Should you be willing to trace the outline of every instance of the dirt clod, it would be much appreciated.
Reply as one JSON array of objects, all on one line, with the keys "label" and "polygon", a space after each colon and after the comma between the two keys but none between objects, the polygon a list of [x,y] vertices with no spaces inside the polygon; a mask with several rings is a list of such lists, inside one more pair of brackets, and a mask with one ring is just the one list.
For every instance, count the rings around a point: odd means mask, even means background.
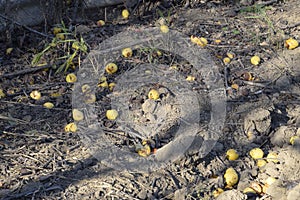
[{"label": "dirt clod", "polygon": [[241,192],[237,190],[233,190],[235,189],[227,191],[226,191],[220,194],[217,198],[217,200],[226,200],[230,199],[235,200],[245,200],[247,199],[247,195],[246,195]]}]

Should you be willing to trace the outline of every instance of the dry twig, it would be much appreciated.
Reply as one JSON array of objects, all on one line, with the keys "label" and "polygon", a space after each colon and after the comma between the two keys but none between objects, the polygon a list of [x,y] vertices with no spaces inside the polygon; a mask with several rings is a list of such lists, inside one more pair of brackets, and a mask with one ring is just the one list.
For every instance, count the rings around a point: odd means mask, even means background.
[{"label": "dry twig", "polygon": [[1,76],[0,75],[0,79],[5,78],[12,78],[16,76],[22,75],[35,72],[41,70],[49,68],[51,68],[51,66],[49,65],[44,65],[46,66],[41,66],[32,68],[32,67],[30,68],[15,72],[4,74]]}]

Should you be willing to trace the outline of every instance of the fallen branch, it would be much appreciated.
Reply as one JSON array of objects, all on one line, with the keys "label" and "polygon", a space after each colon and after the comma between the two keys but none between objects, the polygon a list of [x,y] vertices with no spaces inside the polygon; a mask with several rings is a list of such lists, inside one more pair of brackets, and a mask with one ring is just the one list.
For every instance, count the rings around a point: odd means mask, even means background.
[{"label": "fallen branch", "polygon": [[49,68],[51,68],[51,66],[50,65],[46,65],[44,66],[36,67],[32,68],[32,67],[28,69],[26,69],[19,71],[11,73],[3,74],[1,77],[0,75],[0,79],[5,78],[12,78],[19,75],[22,75],[35,72],[41,70]]}]

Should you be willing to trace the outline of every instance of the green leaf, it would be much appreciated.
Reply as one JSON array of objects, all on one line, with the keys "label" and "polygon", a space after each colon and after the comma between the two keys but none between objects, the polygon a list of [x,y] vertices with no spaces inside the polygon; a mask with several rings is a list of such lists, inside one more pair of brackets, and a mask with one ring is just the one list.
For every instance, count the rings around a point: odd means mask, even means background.
[{"label": "green leaf", "polygon": [[43,52],[41,52],[35,55],[34,56],[32,60],[31,65],[33,66],[37,65],[37,64],[40,60],[43,54]]},{"label": "green leaf", "polygon": [[235,29],[234,31],[233,29],[233,34],[237,35],[240,34],[240,31]]},{"label": "green leaf", "polygon": [[222,29],[223,31],[227,31],[228,29],[228,27],[223,27]]}]

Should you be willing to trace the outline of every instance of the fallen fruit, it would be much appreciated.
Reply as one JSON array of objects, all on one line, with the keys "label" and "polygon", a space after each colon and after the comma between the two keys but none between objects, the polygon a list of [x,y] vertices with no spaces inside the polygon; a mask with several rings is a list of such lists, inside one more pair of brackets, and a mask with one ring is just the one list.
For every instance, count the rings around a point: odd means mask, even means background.
[{"label": "fallen fruit", "polygon": [[127,9],[123,9],[125,10],[122,10],[122,16],[124,19],[128,19],[129,17],[129,11]]},{"label": "fallen fruit", "polygon": [[199,46],[204,47],[208,44],[208,42],[206,38],[201,37],[200,39],[200,43],[198,43]]},{"label": "fallen fruit", "polygon": [[225,64],[229,64],[231,60],[229,57],[225,57],[223,60],[223,61]]},{"label": "fallen fruit", "polygon": [[192,43],[193,43],[197,44],[199,40],[199,38],[195,36],[192,35],[190,38]]},{"label": "fallen fruit", "polygon": [[30,93],[30,97],[35,100],[39,100],[41,97],[41,93],[39,91],[35,90]]},{"label": "fallen fruit", "polygon": [[263,191],[261,184],[257,182],[253,182],[250,184],[250,188],[252,188],[257,194],[261,194]]},{"label": "fallen fruit", "polygon": [[189,81],[195,81],[195,77],[190,75],[188,76],[187,76],[186,80]]},{"label": "fallen fruit", "polygon": [[99,79],[99,83],[101,83],[108,80],[107,79],[105,76],[101,76]]},{"label": "fallen fruit", "polygon": [[235,83],[231,85],[231,88],[237,90],[239,89],[239,85]]},{"label": "fallen fruit", "polygon": [[89,93],[91,90],[90,86],[87,84],[86,84],[82,86],[81,89],[83,93]]},{"label": "fallen fruit", "polygon": [[156,52],[157,56],[160,56],[158,57],[162,56],[162,52],[158,50]]},{"label": "fallen fruit", "polygon": [[7,48],[6,51],[6,55],[10,55],[13,50],[13,48]]},{"label": "fallen fruit", "polygon": [[105,25],[105,21],[103,20],[98,20],[97,22],[97,26],[100,27]]},{"label": "fallen fruit", "polygon": [[169,31],[169,29],[167,25],[161,25],[160,28],[161,32],[164,33],[168,33]]},{"label": "fallen fruit", "polygon": [[260,62],[260,57],[255,55],[256,56],[251,57],[251,60],[250,60],[253,65],[257,66]]},{"label": "fallen fruit", "polygon": [[49,108],[50,109],[54,107],[54,104],[50,102],[47,102],[42,105],[46,108]]},{"label": "fallen fruit", "polygon": [[122,55],[126,58],[131,57],[133,53],[131,48],[124,48],[122,51]]},{"label": "fallen fruit", "polygon": [[110,91],[114,91],[113,90],[116,84],[112,82],[111,84],[110,82],[108,86]]},{"label": "fallen fruit", "polygon": [[267,156],[266,158],[268,159],[266,159],[268,163],[269,162],[279,163],[278,156],[279,155],[275,152],[270,152]]},{"label": "fallen fruit", "polygon": [[207,39],[202,37],[200,37],[200,38],[195,36],[191,36],[191,42],[196,44],[202,47],[205,47],[208,43]]},{"label": "fallen fruit", "polygon": [[149,156],[151,153],[151,147],[147,144],[145,145],[141,148],[137,150],[137,152],[140,156],[145,157]]},{"label": "fallen fruit", "polygon": [[290,38],[286,40],[285,43],[285,47],[290,50],[295,49],[297,47],[298,47],[299,44],[298,41],[292,38]]},{"label": "fallen fruit", "polygon": [[118,68],[116,64],[114,63],[110,63],[106,65],[105,69],[108,74],[112,74],[116,72],[117,72]]},{"label": "fallen fruit", "polygon": [[82,112],[77,109],[73,109],[72,114],[74,120],[76,121],[80,121],[84,119],[84,116]]},{"label": "fallen fruit", "polygon": [[231,59],[235,58],[234,57],[234,54],[232,53],[227,53],[227,56]]},{"label": "fallen fruit", "polygon": [[172,67],[171,65],[169,69],[174,70],[178,70],[178,67],[176,65],[172,65]]},{"label": "fallen fruit", "polygon": [[239,156],[235,149],[229,149],[228,151],[227,149],[226,156],[228,159],[229,160],[233,161],[234,160],[238,159]]},{"label": "fallen fruit", "polygon": [[151,89],[148,94],[148,98],[151,99],[155,100],[159,99],[159,92],[156,90],[155,89]]},{"label": "fallen fruit", "polygon": [[214,190],[212,194],[213,194],[214,198],[217,198],[220,194],[224,192],[225,191],[221,188],[218,188]]},{"label": "fallen fruit", "polygon": [[84,101],[85,103],[90,104],[96,102],[96,95],[91,93],[87,93],[85,96]]},{"label": "fallen fruit", "polygon": [[114,109],[110,110],[108,110],[106,111],[106,115],[107,119],[111,120],[115,120],[118,116],[118,111]]},{"label": "fallen fruit", "polygon": [[66,82],[71,83],[73,83],[77,81],[77,78],[75,74],[73,73],[71,73],[67,75],[66,78]]},{"label": "fallen fruit", "polygon": [[250,155],[253,159],[258,159],[263,158],[264,154],[265,153],[261,150],[263,149],[257,148],[252,149],[249,153]]},{"label": "fallen fruit", "polygon": [[77,125],[73,122],[68,124],[67,124],[64,129],[66,133],[67,132],[76,132],[77,128]]},{"label": "fallen fruit", "polygon": [[236,171],[231,167],[227,169],[224,175],[225,181],[227,185],[227,186],[231,187],[238,183],[238,175]]},{"label": "fallen fruit", "polygon": [[253,140],[257,137],[256,136],[252,131],[248,131],[247,133],[247,137],[249,140]]},{"label": "fallen fruit", "polygon": [[220,39],[216,39],[214,42],[217,44],[221,43],[222,41]]},{"label": "fallen fruit", "polygon": [[102,87],[107,88],[108,86],[108,82],[106,81],[103,82],[98,84],[99,87]]},{"label": "fallen fruit", "polygon": [[291,145],[294,145],[296,141],[300,141],[300,140],[299,136],[295,135],[297,136],[293,136],[289,139],[291,140],[289,141]]},{"label": "fallen fruit", "polygon": [[263,159],[258,159],[260,160],[257,160],[256,164],[258,167],[262,167],[266,165],[267,163],[267,161]]}]

